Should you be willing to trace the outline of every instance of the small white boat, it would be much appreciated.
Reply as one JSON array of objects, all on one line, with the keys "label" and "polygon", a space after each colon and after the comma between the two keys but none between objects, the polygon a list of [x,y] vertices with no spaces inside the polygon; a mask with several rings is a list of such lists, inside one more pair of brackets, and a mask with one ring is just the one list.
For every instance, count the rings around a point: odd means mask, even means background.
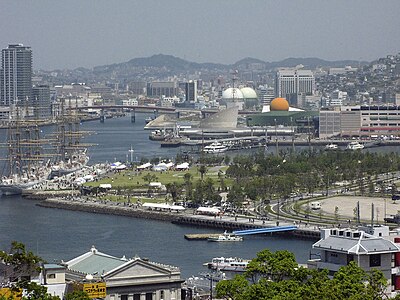
[{"label": "small white boat", "polygon": [[217,242],[234,242],[243,241],[243,237],[228,233],[225,231],[224,233],[215,237],[210,237],[209,236],[208,241]]},{"label": "small white boat", "polygon": [[240,272],[244,272],[250,260],[243,259],[239,258],[227,257],[214,257],[211,262],[204,264],[209,268],[213,270],[227,271]]},{"label": "small white boat", "polygon": [[349,150],[359,150],[364,149],[364,145],[359,143],[360,142],[355,141],[354,142],[350,142],[347,146],[346,149]]},{"label": "small white boat", "polygon": [[338,150],[338,146],[337,144],[329,143],[331,144],[327,144],[325,147],[325,150]]},{"label": "small white boat", "polygon": [[204,152],[207,153],[213,154],[216,153],[222,153],[227,151],[229,147],[219,142],[213,142],[213,143],[204,147]]}]

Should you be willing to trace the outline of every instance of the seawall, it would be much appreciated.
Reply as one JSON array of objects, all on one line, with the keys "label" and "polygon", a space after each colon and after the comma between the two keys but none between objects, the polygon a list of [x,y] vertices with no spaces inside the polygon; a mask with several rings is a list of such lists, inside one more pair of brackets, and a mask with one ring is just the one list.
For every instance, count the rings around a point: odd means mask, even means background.
[{"label": "seawall", "polygon": [[[97,202],[81,200],[53,198],[42,201],[36,205],[49,208],[65,209],[75,211],[81,211],[91,213],[96,213],[131,217],[158,220],[171,222],[175,224],[186,225],[209,228],[215,228],[225,230],[251,229],[265,227],[272,227],[277,224],[273,221],[264,222],[260,220],[244,218],[224,217],[214,217],[199,215],[191,215],[186,213],[158,211],[143,209],[135,205],[121,204],[117,205],[104,202]],[[307,227],[309,228],[300,228],[294,231],[281,233],[277,232],[273,234],[275,235],[300,238],[319,239],[320,233],[317,228]],[[283,223],[280,225],[289,225]]]}]

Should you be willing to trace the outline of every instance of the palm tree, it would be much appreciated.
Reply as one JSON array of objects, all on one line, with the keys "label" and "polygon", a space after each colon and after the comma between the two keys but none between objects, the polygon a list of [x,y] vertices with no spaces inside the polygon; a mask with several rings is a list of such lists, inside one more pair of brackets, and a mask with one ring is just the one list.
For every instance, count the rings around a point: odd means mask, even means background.
[{"label": "palm tree", "polygon": [[207,167],[206,166],[202,164],[198,169],[198,170],[200,173],[201,177],[201,181],[203,181],[204,175],[207,171]]}]

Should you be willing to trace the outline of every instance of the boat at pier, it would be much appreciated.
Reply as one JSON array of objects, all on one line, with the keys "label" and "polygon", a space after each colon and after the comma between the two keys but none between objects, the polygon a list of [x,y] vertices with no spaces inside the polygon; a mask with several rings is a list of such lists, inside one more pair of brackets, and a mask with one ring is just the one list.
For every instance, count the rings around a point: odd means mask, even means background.
[{"label": "boat at pier", "polygon": [[354,142],[350,142],[346,147],[347,150],[359,150],[364,149],[364,145],[362,144],[357,141],[352,141]]},{"label": "boat at pier", "polygon": [[[61,113],[58,122],[57,131],[52,135],[56,137],[54,145],[55,151],[54,158],[52,164],[50,178],[58,177],[72,173],[80,170],[87,165],[89,161],[89,157],[87,153],[87,145],[83,145],[81,142],[82,137],[89,133],[80,130],[80,124],[81,120],[79,115],[75,112],[65,113],[64,102],[61,102]],[[70,102],[69,106],[71,106]]]},{"label": "boat at pier", "polygon": [[236,242],[243,241],[243,237],[232,234],[225,231],[223,234],[216,236],[209,237],[207,240],[211,242]]},{"label": "boat at pier", "polygon": [[333,143],[329,143],[331,144],[327,144],[325,147],[325,150],[330,151],[334,150],[338,150],[338,145]]},{"label": "boat at pier", "polygon": [[206,153],[213,154],[226,152],[229,149],[228,146],[225,145],[219,142],[214,142],[204,147],[204,152]]},{"label": "boat at pier", "polygon": [[49,156],[43,152],[43,144],[47,142],[39,136],[41,131],[37,122],[20,121],[18,110],[16,121],[10,121],[8,130],[6,143],[4,144],[8,151],[5,160],[7,162],[4,167],[0,181],[0,190],[2,194],[7,195],[21,194],[24,189],[28,189],[48,179],[51,172]]},{"label": "boat at pier", "polygon": [[240,272],[244,272],[250,260],[243,259],[234,257],[216,257],[211,260],[211,262],[206,263],[206,264],[209,269],[223,271]]}]

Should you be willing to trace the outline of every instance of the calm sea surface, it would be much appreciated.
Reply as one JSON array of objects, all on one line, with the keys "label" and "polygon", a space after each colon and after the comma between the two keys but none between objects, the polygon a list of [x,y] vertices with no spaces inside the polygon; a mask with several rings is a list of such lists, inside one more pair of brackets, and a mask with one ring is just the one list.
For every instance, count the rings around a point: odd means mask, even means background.
[{"label": "calm sea surface", "polygon": [[[211,229],[176,225],[166,222],[70,211],[45,208],[36,206],[36,201],[27,200],[17,196],[11,197],[0,197],[0,249],[7,250],[13,240],[23,242],[31,250],[37,253],[49,262],[56,260],[68,260],[85,252],[93,245],[100,251],[116,256],[132,257],[136,255],[148,258],[153,261],[180,266],[183,278],[206,270],[202,264],[217,256],[233,256],[245,258],[253,258],[258,251],[268,248],[272,251],[286,249],[293,252],[300,263],[304,263],[308,258],[312,241],[261,236],[246,237],[243,243],[210,243],[206,241],[186,241],[183,234],[192,233],[221,232]],[[136,123],[131,123],[129,117],[108,119],[103,123],[96,121],[82,123],[82,130],[92,131],[92,134],[86,137],[84,142],[97,144],[89,149],[91,163],[106,161],[112,162],[116,160],[123,161],[130,160],[129,150],[132,146],[134,150],[133,159],[148,157],[174,158],[179,149],[164,149],[156,142],[149,141],[148,136],[149,132],[143,130],[146,114],[136,114]],[[5,141],[5,131],[0,129],[0,140]],[[397,150],[384,147],[382,151],[393,151]],[[49,132],[52,128],[44,128],[43,132]],[[4,157],[4,152],[0,152],[0,156]]]}]

